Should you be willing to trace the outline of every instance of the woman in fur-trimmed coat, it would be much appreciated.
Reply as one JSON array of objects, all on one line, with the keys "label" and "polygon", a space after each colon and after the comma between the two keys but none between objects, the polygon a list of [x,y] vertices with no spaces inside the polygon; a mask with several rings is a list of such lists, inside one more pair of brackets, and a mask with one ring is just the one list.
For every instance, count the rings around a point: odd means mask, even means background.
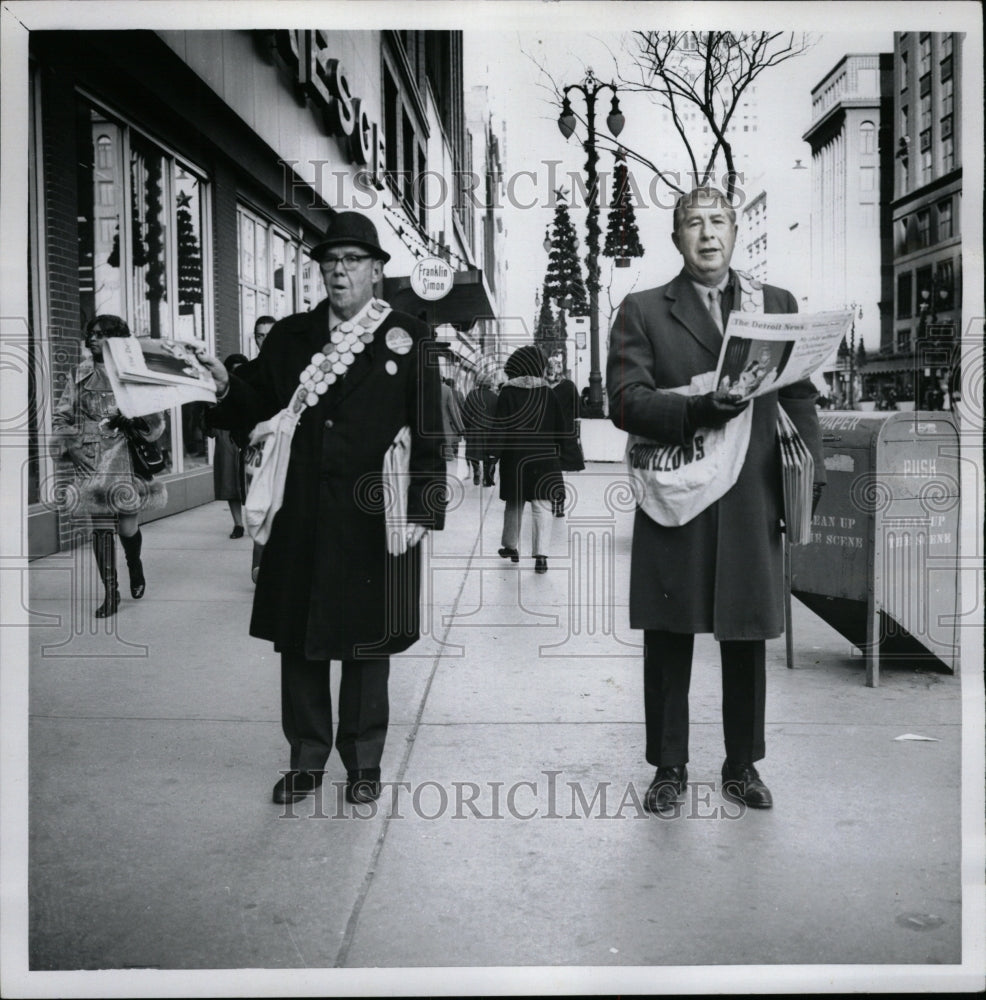
[{"label": "woman in fur-trimmed coat", "polygon": [[135,474],[126,432],[133,431],[150,442],[159,439],[166,425],[162,414],[151,414],[131,420],[121,415],[103,363],[103,344],[107,337],[129,337],[129,326],[116,316],[100,315],[86,326],[85,343],[92,357],[83,361],[70,375],[53,415],[52,430],[56,456],[73,462],[75,479],[60,497],[60,510],[87,516],[92,526],[93,551],[105,590],[105,599],[94,613],[99,619],[115,614],[121,600],[118,587],[114,533],[119,532],[129,572],[131,597],[139,600],[147,589],[141,557],[142,538],[137,521],[140,512],[161,509],[168,499],[164,485],[153,479],[147,480]]}]

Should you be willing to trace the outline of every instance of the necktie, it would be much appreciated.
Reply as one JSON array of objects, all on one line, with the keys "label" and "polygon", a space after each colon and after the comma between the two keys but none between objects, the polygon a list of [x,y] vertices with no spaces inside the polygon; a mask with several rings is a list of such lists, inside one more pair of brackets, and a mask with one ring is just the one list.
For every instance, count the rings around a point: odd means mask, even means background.
[{"label": "necktie", "polygon": [[708,293],[708,309],[721,335],[724,331],[720,299],[720,292],[718,288],[711,288]]}]

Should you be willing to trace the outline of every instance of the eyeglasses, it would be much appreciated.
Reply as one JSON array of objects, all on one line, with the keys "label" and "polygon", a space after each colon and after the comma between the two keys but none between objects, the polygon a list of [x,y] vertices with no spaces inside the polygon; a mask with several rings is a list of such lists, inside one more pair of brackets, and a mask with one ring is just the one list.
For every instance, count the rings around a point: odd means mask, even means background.
[{"label": "eyeglasses", "polygon": [[334,269],[337,264],[341,263],[346,271],[352,271],[362,262],[371,258],[371,255],[346,254],[341,256],[336,256],[328,255],[321,258],[320,265],[322,269],[330,271]]}]

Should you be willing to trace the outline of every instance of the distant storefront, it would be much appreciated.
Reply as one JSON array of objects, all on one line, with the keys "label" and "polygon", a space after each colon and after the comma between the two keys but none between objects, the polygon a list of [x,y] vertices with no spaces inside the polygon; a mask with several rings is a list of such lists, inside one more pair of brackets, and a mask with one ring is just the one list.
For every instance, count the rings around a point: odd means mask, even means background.
[{"label": "distant storefront", "polygon": [[[336,208],[366,207],[392,257],[387,277],[408,275],[437,222],[446,252],[462,272],[475,271],[467,226],[431,216],[456,210],[456,204],[425,208],[419,189],[404,177],[427,169],[431,144],[456,130],[428,126],[439,114],[433,96],[440,86],[461,88],[461,43],[452,32],[379,32],[233,31],[195,32],[105,31],[97,32],[33,32],[30,39],[31,100],[29,242],[31,280],[29,325],[33,398],[28,483],[30,552],[34,557],[70,545],[71,524],[60,522],[50,503],[67,471],[48,455],[51,406],[83,351],[80,333],[92,316],[108,312],[124,317],[138,336],[196,339],[221,358],[235,352],[254,356],[253,321],[312,308],[324,295],[319,269],[306,256]],[[160,516],[212,500],[211,445],[202,427],[202,403],[170,410],[164,440],[169,504]],[[489,292],[478,306],[472,300],[474,281],[463,280],[465,307],[492,316]],[[441,99],[446,115],[462,111],[459,102]]]}]

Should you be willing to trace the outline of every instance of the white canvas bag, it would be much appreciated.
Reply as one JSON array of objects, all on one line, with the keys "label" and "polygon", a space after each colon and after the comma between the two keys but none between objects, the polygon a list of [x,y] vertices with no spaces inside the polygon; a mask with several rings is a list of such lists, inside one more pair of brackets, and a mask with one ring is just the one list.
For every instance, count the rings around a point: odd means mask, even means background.
[{"label": "white canvas bag", "polygon": [[267,544],[274,518],[283,503],[284,489],[293,436],[302,411],[297,412],[288,406],[254,428],[250,436],[250,443],[244,457],[244,467],[247,485],[247,496],[243,506],[243,518],[247,532],[259,544]]},{"label": "white canvas bag", "polygon": [[[651,519],[664,526],[676,527],[687,523],[726,493],[736,483],[746,457],[752,424],[752,404],[719,429],[698,428],[687,445],[661,444],[636,435],[628,435],[626,460],[636,502]],[[699,395],[711,391],[716,372],[711,371],[694,377],[689,385],[669,390],[684,395]]]}]

